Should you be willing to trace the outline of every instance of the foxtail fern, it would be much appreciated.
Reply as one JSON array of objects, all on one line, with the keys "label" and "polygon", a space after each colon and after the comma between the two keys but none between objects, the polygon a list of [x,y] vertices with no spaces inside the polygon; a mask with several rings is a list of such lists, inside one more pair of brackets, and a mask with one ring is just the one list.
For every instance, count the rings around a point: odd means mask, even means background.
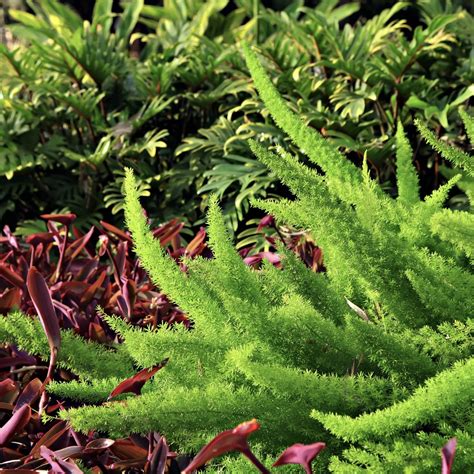
[{"label": "foxtail fern", "polygon": [[[182,449],[195,449],[217,432],[256,416],[265,428],[254,436],[268,457],[290,443],[323,440],[329,445],[323,460],[333,472],[357,472],[365,467],[373,472],[399,472],[402,465],[412,472],[431,472],[439,463],[439,449],[451,435],[459,438],[457,464],[467,471],[474,469],[473,414],[474,373],[472,336],[474,310],[472,300],[474,281],[470,265],[472,254],[472,215],[442,208],[447,188],[421,201],[417,193],[417,178],[410,159],[410,146],[400,125],[397,135],[398,200],[385,195],[368,173],[347,161],[341,153],[290,111],[251,50],[244,47],[248,65],[260,94],[277,123],[324,173],[309,168],[279,149],[276,155],[254,142],[250,144],[257,157],[292,190],[295,200],[261,201],[254,203],[286,223],[310,231],[324,251],[326,273],[314,274],[292,255],[282,249],[283,270],[266,265],[259,272],[245,265],[233,246],[216,199],[211,200],[209,211],[209,242],[215,258],[187,261],[188,273],[182,273],[151,234],[140,205],[136,181],[131,170],[127,170],[124,183],[126,218],[140,261],[160,288],[189,315],[195,324],[190,332],[177,327],[143,331],[111,316],[106,319],[123,340],[123,351],[138,367],[149,367],[169,357],[169,364],[144,386],[142,395],[120,401],[71,409],[60,414],[79,431],[100,430],[115,436],[158,429]],[[52,385],[55,394],[97,402],[112,385],[114,373],[90,382],[82,374],[79,382]],[[432,141],[430,133],[420,125],[420,133],[456,164],[470,170],[469,158]],[[464,116],[468,130],[472,123]]]}]

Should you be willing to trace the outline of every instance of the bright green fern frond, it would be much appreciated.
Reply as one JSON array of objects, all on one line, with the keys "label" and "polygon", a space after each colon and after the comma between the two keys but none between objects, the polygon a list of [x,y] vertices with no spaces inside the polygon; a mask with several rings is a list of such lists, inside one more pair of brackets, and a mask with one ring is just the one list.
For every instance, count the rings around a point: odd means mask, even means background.
[{"label": "bright green fern frond", "polygon": [[359,170],[330,144],[315,130],[306,126],[301,119],[287,105],[271,81],[256,55],[248,45],[244,43],[243,50],[250,72],[261,97],[278,125],[282,128],[311,160],[322,168],[329,178],[337,187],[339,192],[350,201],[350,194],[361,182],[361,176]]},{"label": "bright green fern frond", "polygon": [[281,307],[275,308],[270,315],[270,319],[275,325],[276,330],[268,331],[267,341],[275,346],[274,352],[285,356],[294,366],[316,370],[324,370],[334,373],[343,373],[352,365],[353,361],[361,351],[360,347],[344,329],[317,311],[303,298],[297,294],[288,294],[284,299],[284,303]]},{"label": "bright green fern frond", "polygon": [[346,318],[347,330],[348,335],[346,336],[354,345],[358,345],[366,358],[378,367],[381,372],[395,380],[402,381],[406,385],[420,382],[436,373],[436,367],[429,357],[417,350],[417,348],[398,336],[396,332],[386,332],[382,324],[374,324],[352,316]]},{"label": "bright green fern frond", "polygon": [[323,188],[327,193],[327,188],[322,177],[312,170],[297,161],[297,159],[291,156],[284,150],[280,147],[277,149],[279,156],[269,151],[259,143],[253,140],[249,140],[249,144],[252,151],[258,158],[263,163],[278,175],[282,182],[286,184],[294,194],[300,197],[302,195],[311,195],[315,188]]},{"label": "bright green fern frond", "polygon": [[[366,229],[374,234],[381,235],[387,231],[387,226],[396,222],[394,218],[394,201],[386,196],[382,196],[377,192],[380,191],[378,184],[371,178],[367,161],[367,155],[365,153],[361,172],[363,179],[362,183],[354,200],[358,222]],[[353,219],[357,218],[354,215]]]},{"label": "bright green fern frond", "polygon": [[305,218],[303,213],[299,214],[303,209],[299,201],[291,201],[288,199],[280,199],[279,201],[268,199],[266,200],[254,200],[253,205],[269,214],[273,215],[276,219],[282,222],[293,226],[298,229],[307,230],[310,219]]},{"label": "bright green fern frond", "polygon": [[219,366],[231,344],[241,344],[236,330],[229,325],[217,326],[211,325],[203,332],[199,327],[190,332],[183,327],[177,327],[170,329],[163,326],[155,330],[145,330],[131,327],[123,333],[124,343],[128,352],[139,367],[150,367],[161,362],[165,358],[169,359],[165,368],[161,370],[157,378],[155,389],[161,390],[165,387],[172,387],[179,386],[185,380],[186,386],[198,386],[202,387],[218,379],[222,374]]},{"label": "bright green fern frond", "polygon": [[389,405],[399,400],[400,394],[388,380],[365,375],[349,376],[324,375],[313,372],[300,370],[272,363],[263,363],[251,360],[251,356],[245,348],[231,350],[227,355],[228,360],[251,381],[257,385],[266,389],[278,396],[290,399],[298,398],[300,403],[316,406],[322,411],[343,410],[346,415],[359,413]]},{"label": "bright green fern frond", "polygon": [[468,410],[472,416],[473,412],[472,403],[472,394],[474,390],[474,357],[464,361],[457,362],[452,368],[442,372],[430,379],[421,387],[415,390],[412,396],[404,401],[385,409],[362,415],[354,419],[350,417],[323,413],[318,410],[313,410],[312,416],[319,421],[332,433],[346,440],[355,441],[363,441],[375,436],[388,437],[400,432],[435,421],[446,419],[460,411],[463,412]]},{"label": "bright green fern frond", "polygon": [[474,440],[468,432],[463,430],[450,430],[446,434],[418,432],[414,435],[410,433],[402,436],[398,436],[388,442],[383,443],[371,442],[366,441],[363,448],[353,446],[343,451],[343,457],[347,462],[335,457],[331,458],[329,470],[341,474],[367,473],[367,472],[419,474],[438,472],[440,463],[440,456],[439,451],[449,438],[455,437],[457,441],[457,452],[464,453],[455,460],[455,469],[461,473],[470,471],[470,460],[474,458]]},{"label": "bright green fern frond", "polygon": [[245,299],[263,309],[266,303],[265,299],[259,289],[257,277],[254,270],[250,267],[246,265],[234,247],[232,240],[225,223],[224,217],[219,207],[217,196],[214,195],[210,200],[208,214],[208,227],[209,243],[214,255],[219,279],[224,280],[222,284],[229,294]]},{"label": "bright green fern frond", "polygon": [[47,392],[61,398],[66,398],[77,401],[90,403],[94,404],[104,402],[110,394],[118,385],[123,380],[115,377],[116,378],[110,378],[97,380],[93,380],[89,383],[82,382],[74,380],[69,382],[50,382],[47,387]]},{"label": "bright green fern frond", "polygon": [[188,269],[188,273],[196,285],[200,286],[208,295],[209,298],[213,300],[215,304],[220,306],[222,312],[225,312],[224,305],[218,290],[220,273],[215,260],[198,256],[191,259],[184,258],[183,261],[186,265]]},{"label": "bright green fern frond", "polygon": [[465,110],[461,109],[460,110],[459,112],[462,119],[472,146],[474,147],[474,117],[470,116]]},{"label": "bright green fern frond", "polygon": [[124,184],[125,208],[126,223],[132,234],[136,251],[145,267],[156,284],[163,288],[166,293],[166,286],[174,286],[179,290],[185,292],[188,288],[185,277],[173,261],[165,253],[158,240],[154,239],[151,233],[144,214],[139,202],[139,195],[135,178],[131,169],[126,169]]},{"label": "bright green fern frond", "polygon": [[413,287],[426,307],[431,310],[436,319],[432,317],[431,323],[446,320],[456,319],[462,321],[474,316],[474,303],[472,297],[474,293],[474,275],[456,264],[453,260],[449,260],[437,254],[419,251],[411,269],[407,269],[406,274]]},{"label": "bright green fern frond", "polygon": [[[255,442],[261,441],[264,445],[284,448],[295,439],[308,442],[315,436],[320,439],[322,433],[317,422],[309,419],[307,410],[300,410],[297,402],[292,403],[269,396],[268,392],[259,392],[245,387],[237,388],[231,384],[215,382],[205,387],[188,387],[184,384],[170,389],[144,393],[140,396],[128,398],[126,404],[115,402],[100,406],[86,406],[61,412],[60,416],[71,421],[76,430],[87,433],[91,429],[108,432],[113,437],[128,436],[129,433],[146,433],[160,427],[160,433],[173,440],[181,449],[190,451],[198,449],[221,431],[255,417],[267,428],[254,434],[253,438]],[[287,423],[291,418],[292,424]]]},{"label": "bright green fern frond", "polygon": [[474,215],[466,212],[454,211],[446,209],[433,215],[430,222],[432,231],[446,241],[450,243],[471,258],[474,258]]},{"label": "bright green fern frond", "polygon": [[396,239],[396,233],[374,234],[363,226],[350,207],[341,202],[338,207],[328,206],[323,198],[315,195],[310,199],[305,198],[295,202],[283,201],[275,202],[271,201],[257,202],[257,206],[284,221],[311,231],[314,238],[324,250],[328,276],[334,288],[340,295],[348,298],[356,304],[363,304],[364,298],[375,303],[382,300],[388,310],[402,321],[411,321],[411,324],[420,324],[428,318],[427,312],[417,299],[410,284],[403,275],[408,263],[413,258],[411,249]]},{"label": "bright green fern frond", "polygon": [[452,162],[456,166],[466,171],[470,176],[474,176],[474,159],[466,153],[437,139],[433,132],[418,120],[414,121],[420,133],[427,142],[446,159]]},{"label": "bright green fern frond", "polygon": [[[444,184],[434,191],[430,195],[426,197],[424,203],[425,201],[426,205],[421,207],[427,207],[432,211],[436,209],[440,209],[448,198],[449,193],[452,189],[462,178],[462,174],[458,174],[450,178],[448,182]],[[424,217],[427,218],[426,214]]]},{"label": "bright green fern frond", "polygon": [[396,152],[397,174],[398,200],[404,204],[410,206],[419,202],[419,184],[417,174],[412,162],[413,153],[409,142],[404,132],[401,122],[399,121],[396,134]]},{"label": "bright green fern frond", "polygon": [[452,255],[452,251],[438,239],[434,238],[430,227],[430,220],[432,216],[441,210],[443,205],[448,198],[449,192],[459,181],[462,175],[458,174],[434,191],[422,201],[413,204],[406,214],[406,218],[400,222],[400,235],[414,246],[421,247],[425,246],[431,249],[444,254]]},{"label": "bright green fern frond", "polygon": [[[106,350],[102,345],[92,342],[88,342],[76,335],[71,331],[61,330],[61,345],[58,355],[58,365],[70,370],[84,380],[103,379],[113,376],[120,377],[130,376],[134,371],[131,359],[127,355],[122,346],[117,346],[116,350]],[[47,339],[43,329],[39,321],[16,311],[5,317],[0,318],[0,342],[13,344],[33,355],[38,356],[45,360],[49,359],[50,351]]]},{"label": "bright green fern frond", "polygon": [[160,376],[171,371],[180,379],[185,373],[189,380],[194,374],[198,377],[198,366],[209,367],[216,365],[216,358],[222,357],[228,346],[228,340],[233,337],[229,326],[225,326],[211,329],[204,332],[198,329],[190,331],[183,327],[178,327],[171,329],[163,326],[155,330],[145,330],[132,327],[122,334],[127,352],[137,365],[144,368],[153,366],[168,357],[169,362],[160,374]]},{"label": "bright green fern frond", "polygon": [[419,347],[419,351],[429,356],[441,370],[448,368],[458,360],[469,358],[474,352],[474,319],[469,318],[464,322],[456,320],[452,322],[445,322],[434,328],[427,326],[420,328],[417,332],[405,330],[401,336],[407,340],[410,344]]},{"label": "bright green fern frond", "polygon": [[149,273],[155,284],[160,288],[198,323],[209,324],[210,320],[222,322],[223,315],[220,306],[209,297],[205,290],[186,277],[173,260],[165,253],[160,244],[153,236],[148,226],[140,204],[136,182],[131,169],[127,169],[124,181],[126,223],[132,234],[136,251],[142,264]]},{"label": "bright green fern frond", "polygon": [[336,323],[342,323],[344,314],[347,310],[347,306],[343,298],[332,285],[331,282],[324,273],[316,273],[309,269],[297,255],[284,247],[283,245],[278,245],[278,251],[283,257],[283,261],[284,271],[280,272],[282,278],[288,282],[288,288],[292,283],[297,287],[297,292],[310,302],[313,307],[328,319]]}]

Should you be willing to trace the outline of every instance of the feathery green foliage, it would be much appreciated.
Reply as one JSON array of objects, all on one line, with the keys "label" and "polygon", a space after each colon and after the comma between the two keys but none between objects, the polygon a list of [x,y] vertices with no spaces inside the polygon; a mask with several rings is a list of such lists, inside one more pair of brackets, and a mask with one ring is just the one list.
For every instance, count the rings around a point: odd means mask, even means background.
[{"label": "feathery green foliage", "polygon": [[474,176],[474,164],[471,156],[460,150],[448,145],[435,137],[435,135],[422,123],[419,120],[415,122],[421,134],[425,140],[445,158],[450,161],[456,166],[466,171],[470,176]]},{"label": "feathery green foliage", "polygon": [[[254,437],[268,457],[291,443],[325,440],[329,450],[321,459],[333,472],[356,472],[362,468],[384,472],[384,465],[414,467],[412,472],[429,472],[445,440],[456,434],[459,444],[456,462],[472,471],[474,455],[472,438],[473,308],[471,299],[474,282],[469,263],[470,249],[464,241],[455,246],[439,226],[447,216],[461,235],[466,227],[465,214],[442,209],[446,189],[420,202],[412,192],[409,199],[390,199],[373,181],[366,170],[344,162],[344,156],[314,130],[308,128],[287,107],[249,47],[244,50],[250,70],[270,113],[308,157],[322,168],[322,175],[279,148],[276,156],[254,141],[250,145],[260,160],[293,191],[295,200],[257,201],[257,205],[298,228],[309,229],[324,250],[327,273],[313,274],[286,251],[282,271],[266,265],[260,272],[245,266],[234,249],[216,199],[211,200],[208,217],[210,245],[215,258],[190,261],[185,275],[152,237],[139,202],[138,184],[131,169],[126,170],[124,183],[126,219],[140,260],[158,286],[192,318],[193,330],[163,327],[147,331],[132,327],[117,318],[107,317],[110,326],[121,336],[125,354],[139,367],[149,367],[169,356],[170,361],[144,388],[141,395],[114,402],[71,409],[60,414],[79,431],[100,430],[115,436],[158,429],[183,449],[195,449],[219,431],[248,418],[257,417],[264,427]],[[54,392],[97,402],[110,383],[81,378],[80,383],[53,385]],[[407,143],[400,127],[398,145],[401,165],[399,184],[406,187],[414,175],[409,163]],[[78,385],[85,384],[82,397]]]},{"label": "feathery green foliage", "polygon": [[461,108],[459,112],[465,126],[467,134],[472,144],[473,142],[474,144],[474,118],[470,116],[462,109]]},{"label": "feathery green foliage", "polygon": [[[58,365],[68,369],[79,376],[84,380],[88,381],[105,379],[109,377],[125,377],[131,375],[134,371],[132,361],[128,356],[121,344],[107,350],[101,345],[96,343],[84,341],[81,337],[77,336],[71,331],[61,330],[61,337],[63,345],[58,355]],[[39,321],[30,318],[16,311],[0,319],[0,340],[15,344],[21,349],[47,360],[50,354],[47,338]]]},{"label": "feathery green foliage", "polygon": [[404,133],[401,123],[399,123],[396,134],[396,143],[397,175],[398,199],[408,206],[412,204],[416,204],[419,200],[419,189],[418,178],[412,163],[412,157],[413,153],[409,143]]},{"label": "feathery green foliage", "polygon": [[445,210],[434,215],[431,219],[431,227],[434,233],[438,234],[440,238],[449,242],[454,246],[459,248],[460,251],[465,253],[468,257],[473,258],[474,256],[474,215],[469,213],[461,212],[452,212]]},{"label": "feathery green foliage", "polygon": [[474,386],[474,380],[472,376],[474,369],[474,358],[465,361],[461,361],[455,364],[449,369],[428,380],[425,385],[415,390],[411,396],[402,402],[394,404],[388,408],[353,418],[313,411],[312,416],[323,423],[331,432],[348,441],[361,441],[372,437],[387,438],[402,431],[407,431],[415,427],[425,425],[431,422],[435,422],[441,418],[457,421],[467,420],[469,416],[465,412],[466,407],[471,403]]}]

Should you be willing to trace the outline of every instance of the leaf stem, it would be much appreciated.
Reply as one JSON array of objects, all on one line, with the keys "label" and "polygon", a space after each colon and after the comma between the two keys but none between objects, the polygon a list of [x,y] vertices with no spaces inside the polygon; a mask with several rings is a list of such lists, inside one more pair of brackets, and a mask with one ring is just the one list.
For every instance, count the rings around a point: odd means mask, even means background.
[{"label": "leaf stem", "polygon": [[259,469],[261,473],[266,474],[270,474],[270,472],[256,457],[251,451],[249,448],[248,450],[242,451],[242,455],[243,454]]},{"label": "leaf stem", "polygon": [[51,351],[51,355],[47,375],[45,380],[41,388],[42,392],[38,411],[40,418],[42,413],[44,406],[47,400],[47,394],[45,390],[46,385],[52,380],[52,378],[56,363],[58,351],[56,347]]}]

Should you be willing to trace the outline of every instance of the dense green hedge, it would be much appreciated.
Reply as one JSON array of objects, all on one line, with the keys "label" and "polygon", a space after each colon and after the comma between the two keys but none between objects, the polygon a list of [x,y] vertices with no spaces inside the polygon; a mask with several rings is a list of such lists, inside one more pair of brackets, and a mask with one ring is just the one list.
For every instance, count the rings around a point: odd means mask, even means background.
[{"label": "dense green hedge", "polygon": [[[366,151],[369,165],[386,189],[394,189],[392,150],[396,122],[400,119],[413,139],[412,117],[418,117],[451,141],[463,143],[455,107],[467,102],[473,92],[472,17],[460,8],[422,1],[416,8],[419,24],[409,26],[407,5],[399,3],[367,20],[356,3],[321,2],[315,9],[295,0],[282,11],[274,11],[255,1],[239,0],[231,4],[225,0],[168,2],[162,8],[131,1],[119,17],[111,14],[112,0],[96,1],[91,22],[85,22],[72,9],[54,0],[30,1],[33,13],[10,10],[12,32],[22,42],[1,47],[0,144],[0,219],[13,225],[26,219],[37,219],[38,212],[73,211],[84,226],[105,216],[122,222],[120,193],[125,165],[136,170],[142,197],[155,196],[147,205],[151,215],[161,220],[180,215],[194,222],[204,208],[210,191],[220,195],[226,217],[235,230],[247,216],[250,198],[288,194],[251,154],[246,140],[251,137],[271,147],[280,145],[299,154],[274,124],[252,85],[238,43],[244,38],[258,44],[266,66],[291,108],[299,113],[305,123],[321,131],[360,165]],[[415,157],[421,173],[422,192],[427,194],[440,179],[438,154],[420,144]],[[38,227],[38,222],[23,223],[23,233]]]}]

